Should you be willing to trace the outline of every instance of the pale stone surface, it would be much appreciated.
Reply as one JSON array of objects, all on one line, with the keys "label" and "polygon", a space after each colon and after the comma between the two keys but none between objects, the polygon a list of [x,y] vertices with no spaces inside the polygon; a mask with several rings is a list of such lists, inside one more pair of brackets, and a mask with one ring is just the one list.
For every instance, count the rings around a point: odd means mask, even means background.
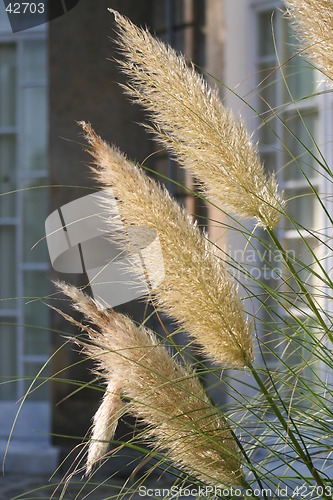
[{"label": "pale stone surface", "polygon": [[[34,443],[29,441],[16,441],[14,440],[10,442],[6,456],[4,467],[5,474],[10,475],[13,480],[23,474],[35,475],[48,474],[52,474],[57,468],[59,460],[59,452],[58,448],[51,446],[48,442],[44,441]],[[0,441],[0,458],[2,464],[3,462],[7,443],[4,441]]]}]

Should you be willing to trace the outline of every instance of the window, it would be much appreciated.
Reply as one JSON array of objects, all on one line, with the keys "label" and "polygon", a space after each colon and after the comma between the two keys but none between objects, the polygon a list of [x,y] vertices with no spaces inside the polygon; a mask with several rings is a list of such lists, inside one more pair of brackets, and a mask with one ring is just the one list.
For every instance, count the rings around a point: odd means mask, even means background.
[{"label": "window", "polygon": [[[158,2],[154,3],[154,20],[156,23],[155,30],[160,38],[178,50],[184,53],[189,60],[194,60],[199,66],[200,60],[203,56],[199,52],[196,40],[201,37],[201,50],[203,49],[204,43],[201,32],[202,28],[201,24],[204,22],[203,13],[199,9],[199,5],[192,1],[186,2],[178,2],[174,0],[164,0],[164,2]],[[164,180],[166,186],[172,196],[193,215],[197,217],[199,225],[205,227],[207,223],[207,208],[205,203],[199,198],[193,195],[189,190],[195,190],[195,183],[193,177],[187,172],[177,165],[167,152],[158,148],[158,152],[154,157],[154,166],[159,174],[170,180]],[[181,186],[185,186],[189,189],[187,189]],[[157,179],[160,181],[164,179]]]},{"label": "window", "polygon": [[[331,236],[328,231],[328,220],[323,207],[327,208],[331,195],[331,180],[325,176],[325,169],[318,165],[317,157],[325,166],[325,161],[331,158],[330,144],[325,139],[332,136],[331,109],[330,97],[325,95],[322,77],[299,52],[299,46],[291,27],[282,9],[269,8],[263,3],[255,7],[257,28],[256,49],[256,66],[258,90],[258,109],[262,121],[258,130],[261,156],[267,169],[275,171],[279,182],[280,188],[284,190],[287,203],[287,213],[291,218],[283,217],[279,231],[279,239],[291,258],[303,284],[311,293],[318,307],[325,313],[328,309],[328,298],[320,276],[330,268],[331,256],[326,248],[326,255],[321,254],[318,241],[327,241]],[[310,310],[303,294],[299,292],[299,286],[285,269],[281,268],[282,280],[272,279],[267,283],[271,288],[283,291],[288,317],[285,309],[281,308],[275,314],[266,314],[263,320],[263,333],[269,340],[269,333],[278,320],[283,336],[273,344],[269,342],[267,362],[274,365],[276,359],[272,351],[276,347],[287,366],[295,366],[295,377],[302,371],[302,376],[310,383],[315,371],[321,367],[311,367],[311,349],[315,348],[316,328],[312,322]],[[305,321],[308,328],[303,329],[298,320]],[[308,344],[305,339],[310,331],[312,336]],[[291,380],[290,392],[294,387]],[[317,278],[313,272],[319,273]]]},{"label": "window", "polygon": [[[40,297],[47,296],[47,277],[48,263],[46,245],[39,244],[32,250],[34,246],[43,236],[48,196],[46,187],[48,174],[47,141],[48,121],[47,83],[47,42],[45,26],[23,32],[16,36],[9,32],[5,19],[0,18],[0,181],[1,187],[0,206],[0,376],[0,407],[6,402],[17,401],[25,392],[33,379],[48,357],[48,314],[47,307],[41,303]],[[29,401],[46,401],[48,397],[45,385],[31,394]],[[4,432],[1,423],[0,434]]]}]

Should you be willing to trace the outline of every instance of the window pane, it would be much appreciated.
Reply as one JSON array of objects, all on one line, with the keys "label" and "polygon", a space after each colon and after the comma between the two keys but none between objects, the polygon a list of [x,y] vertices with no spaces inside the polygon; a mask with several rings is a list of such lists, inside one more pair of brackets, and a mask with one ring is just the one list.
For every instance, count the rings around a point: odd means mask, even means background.
[{"label": "window pane", "polygon": [[[285,63],[284,66],[284,71],[287,83],[287,84],[294,100],[313,94],[315,90],[315,71],[308,63],[302,52],[299,54],[302,48],[294,34],[294,31],[289,22],[283,19],[283,27],[284,41],[285,39],[283,59]],[[285,99],[288,103],[290,99],[290,95],[285,87]]]},{"label": "window pane", "polygon": [[[10,24],[8,19],[7,14],[4,8],[0,8],[0,29],[2,30],[10,30]],[[8,26],[8,29],[7,28]]]},{"label": "window pane", "polygon": [[[297,57],[292,58],[286,66],[285,74],[288,87],[292,97],[295,100],[300,99],[307,96],[311,96],[314,92],[315,88],[315,74],[313,69],[309,65],[306,61],[299,56],[295,56]],[[285,89],[286,97],[287,102],[291,100],[290,95],[287,89]]]},{"label": "window pane", "polygon": [[277,120],[274,114],[276,106],[276,93],[278,73],[270,67],[269,68],[260,64],[258,76],[259,84],[258,90],[259,106],[259,111],[261,118],[267,122],[267,123],[262,122],[259,130],[261,143],[263,145],[273,144],[276,143],[276,137],[273,131],[276,131]]},{"label": "window pane", "polygon": [[14,126],[16,122],[16,46],[13,44],[1,44],[0,47],[0,126],[4,127],[9,126]]},{"label": "window pane", "polygon": [[258,52],[260,56],[275,55],[275,50],[273,40],[273,35],[272,20],[273,18],[274,33],[275,31],[275,19],[276,15],[272,16],[272,11],[268,11],[259,14],[259,48]]},{"label": "window pane", "polygon": [[[16,245],[15,230],[15,226],[0,226],[0,299],[8,298],[12,298],[16,296],[16,276],[15,253]],[[4,300],[0,300],[0,309],[10,309],[15,307],[15,301]]]},{"label": "window pane", "polygon": [[[318,273],[318,265],[316,264],[315,255],[312,255],[318,253],[319,242],[313,238],[308,238],[306,241],[307,245],[305,243],[301,238],[293,238],[284,240],[284,246],[293,264],[298,276],[307,289],[311,292],[313,297],[317,299],[321,293],[321,288],[317,278],[314,276],[313,271]],[[303,306],[307,304],[304,294],[300,292],[299,286],[288,270],[282,269],[284,282],[283,289],[288,299],[295,305],[297,301],[299,306]],[[306,246],[309,244],[310,249]]]},{"label": "window pane", "polygon": [[47,76],[47,47],[44,40],[35,40],[33,41],[29,41],[24,43],[23,48],[23,79],[26,81],[36,81],[45,80]]},{"label": "window pane", "polygon": [[[310,336],[307,330],[299,326],[289,318],[286,322],[286,326],[284,329],[285,338],[283,343],[281,343],[282,359],[287,366],[292,368],[296,375],[294,375],[285,367],[281,367],[281,374],[285,381],[284,388],[284,396],[288,398],[292,396],[294,405],[305,407],[311,405],[311,397],[309,397],[309,391],[307,386],[311,385],[311,390],[318,393],[322,391],[315,382],[315,373],[319,373],[318,358],[314,354],[316,347],[316,339]],[[316,330],[312,320],[309,318],[306,322],[306,328],[313,334]]]},{"label": "window pane", "polygon": [[264,165],[265,172],[276,172],[276,154],[274,150],[271,151],[262,153],[260,153],[261,162],[262,161]]},{"label": "window pane", "polygon": [[17,396],[17,382],[14,381],[17,373],[16,340],[16,325],[15,327],[16,320],[12,317],[4,317],[0,319],[0,400],[15,400]]},{"label": "window pane", "polygon": [[[284,113],[283,118],[285,125],[289,128],[291,132],[285,129],[284,134],[284,142],[288,149],[297,161],[304,173],[312,179],[317,176],[317,172],[313,169],[316,165],[315,160],[308,151],[315,155],[317,154],[316,147],[311,137],[318,137],[318,113],[314,110],[302,113],[302,119],[295,111]],[[292,179],[304,179],[302,172],[290,155],[286,151],[285,156],[284,177],[285,181]],[[300,140],[298,141],[293,137],[292,132]]]},{"label": "window pane", "polygon": [[27,170],[43,170],[47,169],[47,91],[44,86],[39,88],[27,88],[23,90],[23,147],[22,156],[23,168]]},{"label": "window pane", "polygon": [[[28,401],[44,401],[48,399],[48,390],[49,388],[48,383],[44,383],[44,378],[47,377],[47,370],[43,370],[39,378],[36,379],[33,386],[32,391],[28,397]],[[24,371],[26,379],[25,382],[25,391],[27,391],[37,375],[43,365],[42,363],[31,362],[26,362],[24,365]]]},{"label": "window pane", "polygon": [[[266,363],[271,367],[275,367],[280,353],[281,341],[281,334],[277,330],[276,316],[273,314],[276,307],[272,299],[268,298],[265,301],[261,322],[261,335],[260,339],[261,351],[260,353],[263,357]],[[277,283],[272,280],[269,282],[265,283],[273,289],[277,289]]]},{"label": "window pane", "polygon": [[[317,198],[313,192],[309,189],[303,188],[305,189],[287,189],[286,198],[288,199],[286,212],[291,219],[297,222],[307,229],[319,229],[318,224],[318,220],[320,220],[320,213],[321,208]],[[290,221],[285,217],[284,222],[285,229],[293,229],[294,227]]]},{"label": "window pane", "polygon": [[[47,247],[45,239],[45,229],[44,225],[47,212],[48,194],[48,189],[43,187],[36,188],[35,186],[41,186],[45,183],[44,178],[42,181],[35,180],[26,182],[24,187],[32,187],[23,192],[23,258],[25,262],[47,262],[48,260]],[[31,248],[39,241],[40,241],[33,249]]]},{"label": "window pane", "polygon": [[48,326],[49,320],[49,312],[48,308],[42,301],[43,297],[47,296],[48,290],[48,282],[46,272],[36,271],[28,271],[24,273],[24,293],[25,297],[24,312],[24,321],[25,325],[33,325],[25,327],[24,336],[24,350],[25,354],[48,354],[49,336]]},{"label": "window pane", "polygon": [[[13,135],[4,135],[0,137],[0,178],[1,194],[9,192],[14,190],[16,186],[16,137]],[[15,216],[15,194],[11,194],[0,197],[0,217],[11,217]]]}]

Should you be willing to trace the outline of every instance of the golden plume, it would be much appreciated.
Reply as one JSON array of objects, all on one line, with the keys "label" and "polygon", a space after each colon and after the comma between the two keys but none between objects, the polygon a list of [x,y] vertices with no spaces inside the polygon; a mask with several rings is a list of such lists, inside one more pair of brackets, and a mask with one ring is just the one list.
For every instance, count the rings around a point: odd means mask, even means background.
[{"label": "golden plume", "polygon": [[101,186],[106,190],[110,188],[117,199],[120,216],[127,226],[133,225],[150,227],[157,231],[161,246],[165,272],[164,280],[154,291],[154,298],[159,308],[170,316],[190,334],[202,349],[203,354],[207,355],[214,361],[232,367],[243,367],[253,360],[253,343],[249,325],[245,317],[236,286],[229,278],[222,264],[214,252],[214,248],[185,211],[170,196],[167,190],[146,175],[143,170],[127,160],[124,155],[97,136],[88,124],[81,123],[91,146],[89,150],[97,166],[91,167]]},{"label": "golden plume", "polygon": [[206,195],[214,201],[219,200],[230,210],[242,217],[256,219],[259,225],[272,229],[278,224],[284,203],[278,189],[274,174],[266,176],[257,151],[257,146],[252,143],[251,137],[241,120],[236,120],[230,111],[223,106],[216,91],[209,88],[202,76],[197,73],[192,65],[188,66],[183,56],[176,53],[172,48],[155,38],[146,30],[139,28],[117,12],[109,9],[114,13],[118,28],[119,35],[118,44],[124,57],[119,63],[129,79],[129,84],[124,86],[131,98],[142,105],[149,113],[152,125],[149,129],[154,133],[157,140],[169,149],[181,165],[192,172],[201,183]]},{"label": "golden plume", "polygon": [[119,394],[120,389],[112,379],[108,383],[103,399],[99,408],[94,417],[92,430],[87,459],[86,471],[87,475],[91,473],[93,466],[106,455],[109,446],[109,442],[113,439],[117,427],[118,421],[124,410],[125,406]]},{"label": "golden plume", "polygon": [[310,60],[317,65],[330,80],[333,80],[333,5],[331,0],[287,0],[288,10],[293,19],[298,36],[303,45]]},{"label": "golden plume", "polygon": [[[59,288],[73,300],[75,309],[84,314],[89,324],[82,324],[60,311],[64,317],[87,332],[91,343],[77,340],[78,344],[84,346],[84,351],[97,362],[99,372],[106,379],[108,387],[103,402],[94,419],[94,428],[88,456],[87,472],[91,471],[92,465],[105,455],[106,448],[105,443],[112,435],[116,426],[117,412],[126,410],[146,425],[141,435],[157,450],[165,453],[167,458],[173,461],[183,469],[206,483],[221,486],[242,484],[243,475],[238,447],[228,424],[222,415],[211,403],[194,373],[177,362],[151,331],[143,327],[137,327],[130,318],[111,310],[100,310],[94,300],[88,297],[75,287],[64,284],[58,284]],[[127,401],[122,409],[119,403],[121,397]],[[101,446],[96,446],[96,441],[102,441]]]}]

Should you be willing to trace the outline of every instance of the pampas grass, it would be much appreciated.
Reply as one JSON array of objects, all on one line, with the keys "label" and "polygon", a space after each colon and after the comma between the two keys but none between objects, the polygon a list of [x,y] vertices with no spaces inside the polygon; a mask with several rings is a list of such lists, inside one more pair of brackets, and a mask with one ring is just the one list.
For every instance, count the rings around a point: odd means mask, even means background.
[{"label": "pampas grass", "polygon": [[93,157],[95,165],[92,169],[97,180],[104,189],[111,188],[118,201],[119,212],[126,225],[148,226],[156,230],[161,244],[165,271],[164,281],[153,291],[156,305],[180,324],[194,339],[203,353],[215,362],[231,367],[243,367],[253,360],[253,343],[249,324],[244,314],[241,302],[235,284],[229,279],[225,270],[214,252],[214,248],[185,211],[170,196],[167,191],[145,174],[142,169],[131,163],[114,147],[109,145],[96,135],[89,124],[82,123],[88,141],[92,149],[88,150]]},{"label": "pampas grass", "polygon": [[323,73],[331,80],[333,80],[333,9],[331,0],[287,0],[286,4],[289,8],[289,12],[293,20],[296,31],[303,45],[309,59],[320,68]]},{"label": "pampas grass", "polygon": [[106,442],[114,432],[118,413],[124,410],[119,402],[120,397],[126,400],[125,410],[147,425],[141,435],[158,450],[166,452],[166,456],[176,464],[205,483],[221,486],[241,484],[243,479],[238,448],[228,425],[220,413],[213,407],[194,374],[174,360],[152,332],[143,327],[137,328],[129,318],[112,310],[100,311],[96,303],[76,288],[60,283],[59,288],[73,300],[75,309],[83,313],[92,326],[79,324],[68,315],[61,313],[65,318],[82,327],[89,335],[91,343],[83,343],[85,353],[97,362],[99,372],[107,381],[108,386],[101,406],[95,416],[92,437],[88,453],[87,474],[91,471],[92,465],[103,456],[106,450]]},{"label": "pampas grass", "polygon": [[121,388],[111,379],[108,383],[103,399],[100,406],[93,419],[93,427],[89,444],[86,468],[86,475],[90,474],[94,465],[106,455],[110,441],[112,441],[117,427],[118,421],[124,410],[124,404],[119,394]]},{"label": "pampas grass", "polygon": [[139,28],[117,12],[112,10],[117,23],[119,36],[117,40],[121,53],[126,57],[120,61],[121,68],[128,77],[129,83],[125,85],[125,90],[130,97],[148,110],[152,123],[150,128],[158,141],[169,149],[181,165],[192,172],[201,183],[206,195],[214,201],[218,200],[224,204],[225,208],[244,218],[255,218],[259,225],[272,229],[277,226],[284,203],[278,189],[274,175],[266,176],[255,145],[241,120],[236,120],[221,102],[216,91],[209,88],[202,77],[195,71],[193,66],[188,66],[183,56],[153,37],[148,31]]},{"label": "pampas grass", "polygon": [[[302,256],[290,257],[274,230],[282,210],[295,229],[293,236],[305,245],[314,263],[318,258],[308,243],[310,236],[329,249],[329,235],[322,241],[317,231],[302,226],[302,232],[298,231],[298,222],[287,215],[274,176],[266,176],[249,133],[222,105],[216,92],[209,89],[202,78],[175,52],[115,12],[119,35],[119,45],[125,57],[121,67],[131,80],[125,90],[147,109],[153,124],[150,128],[161,143],[166,145],[183,166],[191,170],[201,182],[207,195],[224,203],[226,208],[243,217],[256,219],[270,237],[271,243],[256,234],[250,236],[258,243],[258,259],[272,270],[271,279],[254,279],[257,287],[247,286],[248,294],[264,313],[255,317],[257,324],[261,322],[258,338],[258,365],[253,361],[253,343],[250,325],[244,314],[237,288],[230,279],[207,237],[161,186],[146,175],[141,168],[128,161],[122,153],[96,135],[89,124],[82,123],[93,160],[92,170],[100,186],[116,197],[122,223],[128,231],[139,226],[153,229],[159,235],[166,277],[152,292],[152,299],[158,310],[164,311],[188,332],[204,354],[217,364],[217,368],[208,365],[209,382],[229,395],[224,399],[223,412],[213,404],[191,368],[177,361],[150,330],[135,325],[130,318],[103,307],[76,288],[61,284],[60,288],[74,303],[74,307],[85,316],[86,322],[79,322],[64,313],[60,313],[88,334],[88,340],[81,337],[75,340],[96,363],[98,373],[106,382],[106,393],[94,418],[87,456],[86,471],[89,476],[97,462],[107,456],[109,442],[113,439],[118,420],[126,411],[145,425],[140,434],[153,449],[144,450],[149,458],[155,450],[173,464],[190,475],[195,485],[242,486],[243,490],[235,496],[229,487],[223,498],[284,497],[297,497],[308,492],[326,500],[332,498],[332,385],[328,371],[333,369],[331,347],[323,341],[331,329],[331,314],[317,301],[319,288],[325,289],[325,301],[330,300],[331,278],[323,266],[323,277],[315,271],[315,266],[302,263]],[[330,31],[332,11],[325,13],[332,3],[289,0],[291,14],[296,18],[303,37],[315,49],[325,39],[321,53],[312,50],[313,59],[330,75]],[[270,254],[280,253],[279,270],[283,271],[274,284]],[[247,377],[224,370],[222,386],[220,364],[224,367],[248,367]],[[249,279],[248,266],[234,260],[235,267]],[[288,289],[289,280],[298,284],[297,290]],[[242,229],[236,229],[249,241],[249,233]],[[176,473],[176,483],[185,477]],[[312,187],[311,177],[304,177]],[[310,278],[304,279],[304,269]]]}]

